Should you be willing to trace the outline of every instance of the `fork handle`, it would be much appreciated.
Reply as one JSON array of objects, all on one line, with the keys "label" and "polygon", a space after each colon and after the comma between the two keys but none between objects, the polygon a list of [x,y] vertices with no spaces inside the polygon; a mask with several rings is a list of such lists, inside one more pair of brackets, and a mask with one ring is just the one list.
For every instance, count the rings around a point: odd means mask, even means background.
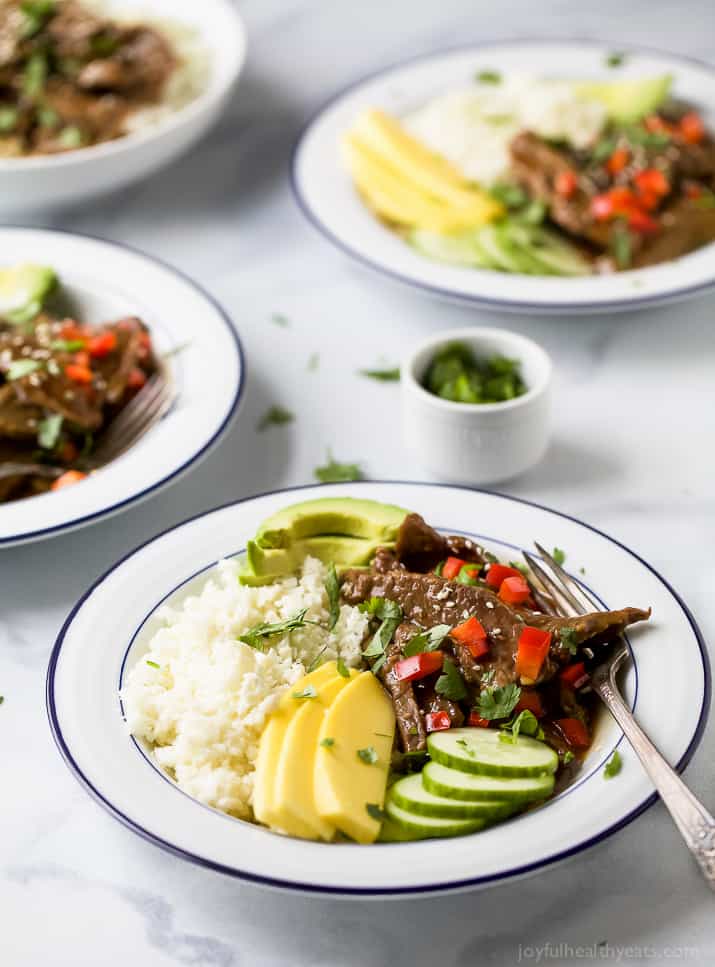
[{"label": "fork handle", "polygon": [[613,682],[605,679],[593,684],[594,689],[617,721],[651,779],[699,866],[708,885],[715,891],[715,819],[691,792],[675,771],[666,761],[637,723]]}]

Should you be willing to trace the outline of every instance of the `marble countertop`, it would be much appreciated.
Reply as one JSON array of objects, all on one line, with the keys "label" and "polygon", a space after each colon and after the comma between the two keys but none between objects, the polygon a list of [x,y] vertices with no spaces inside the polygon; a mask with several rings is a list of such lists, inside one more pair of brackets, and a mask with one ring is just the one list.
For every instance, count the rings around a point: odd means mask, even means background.
[{"label": "marble countertop", "polygon": [[[139,542],[202,509],[255,492],[308,482],[330,446],[339,459],[360,460],[371,478],[425,478],[383,419],[397,388],[358,379],[355,368],[399,360],[405,347],[444,328],[474,323],[502,325],[535,337],[552,355],[556,365],[556,415],[552,448],[543,464],[503,489],[579,516],[631,545],[684,592],[708,641],[715,639],[715,538],[713,377],[715,360],[715,297],[623,316],[548,319],[501,315],[442,304],[368,274],[332,249],[305,223],[291,197],[287,177],[289,149],[302,122],[329,94],[355,77],[411,54],[459,42],[509,37],[604,37],[615,45],[640,41],[713,60],[712,0],[689,0],[688,5],[616,0],[577,4],[563,1],[407,0],[345,4],[314,0],[247,0],[240,4],[250,32],[248,67],[233,105],[207,142],[164,173],[90,207],[35,221],[128,242],[179,266],[209,289],[232,314],[246,350],[250,378],[239,419],[223,443],[194,473],[130,512],[63,538],[0,552],[0,833],[0,963],[5,967],[165,967],[344,967],[444,967],[527,962],[715,963],[713,896],[707,891],[661,804],[603,844],[537,877],[451,898],[385,903],[317,900],[271,893],[198,869],[149,846],[113,821],[80,788],[55,752],[44,709],[45,668],[53,640],[68,610],[96,575]],[[697,795],[715,807],[715,731],[711,725],[685,777]],[[297,423],[257,436],[256,420],[274,402],[296,411]],[[320,369],[308,376],[305,361],[320,351]],[[269,321],[274,312],[286,315],[291,325],[280,329]]]}]

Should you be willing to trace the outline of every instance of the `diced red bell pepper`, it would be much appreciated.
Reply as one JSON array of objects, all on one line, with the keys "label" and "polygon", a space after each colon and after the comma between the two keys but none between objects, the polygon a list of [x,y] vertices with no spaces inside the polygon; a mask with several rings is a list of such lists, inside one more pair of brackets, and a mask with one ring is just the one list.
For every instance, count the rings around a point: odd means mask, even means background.
[{"label": "diced red bell pepper", "polygon": [[451,556],[446,559],[442,569],[442,576],[447,579],[453,580],[452,579],[456,578],[461,569],[467,562],[456,557]]},{"label": "diced red bell pepper", "polygon": [[111,331],[105,331],[90,339],[88,345],[88,350],[91,357],[98,358],[104,358],[117,348],[117,337],[115,333]]},{"label": "diced red bell pepper", "polygon": [[471,617],[451,630],[450,636],[462,645],[466,646],[473,658],[477,659],[489,653],[489,646],[487,640],[487,634],[484,628],[475,617]]},{"label": "diced red bell pepper", "polygon": [[540,718],[544,716],[545,712],[541,698],[537,691],[522,688],[520,697],[514,709],[515,714],[524,711],[529,711],[533,713],[535,717]]},{"label": "diced red bell pepper", "polygon": [[701,118],[697,112],[687,112],[680,120],[678,127],[680,133],[685,141],[689,143],[699,143],[705,138],[705,127]]},{"label": "diced red bell pepper", "polygon": [[669,193],[670,189],[670,184],[662,171],[656,168],[648,168],[637,172],[633,177],[633,180],[639,193],[647,195],[651,193],[659,197],[663,197]]},{"label": "diced red bell pepper", "polygon": [[60,338],[69,342],[72,342],[85,339],[87,334],[86,329],[73,320],[67,319],[62,324],[60,330]]},{"label": "diced red bell pepper", "polygon": [[658,115],[654,114],[644,119],[644,125],[649,132],[654,133],[658,133],[671,135],[675,130],[675,126]]},{"label": "diced red bell pepper", "polygon": [[441,731],[450,729],[452,724],[449,714],[445,711],[428,713],[425,717],[425,726],[427,732]]},{"label": "diced red bell pepper", "polygon": [[515,663],[515,672],[520,678],[535,682],[551,646],[552,636],[551,632],[529,626],[525,626],[520,635]]},{"label": "diced red bell pepper", "polygon": [[660,228],[660,223],[645,212],[638,210],[634,210],[628,213],[628,227],[632,230],[641,234],[649,235],[658,232]]},{"label": "diced red bell pepper", "polygon": [[55,480],[51,486],[51,491],[56,491],[73,484],[77,483],[86,478],[87,474],[76,470],[68,470],[62,474]]},{"label": "diced red bell pepper", "polygon": [[89,353],[85,350],[81,350],[74,353],[73,358],[73,363],[81,367],[86,368],[90,368],[91,363]]},{"label": "diced red bell pepper", "polygon": [[517,569],[497,563],[492,563],[487,571],[485,579],[487,584],[492,588],[499,589],[502,583],[506,578],[513,577],[523,577]]},{"label": "diced red bell pepper", "polygon": [[86,366],[78,364],[68,364],[65,368],[65,373],[69,379],[75,382],[86,385],[91,383],[93,379],[93,375],[91,369]]},{"label": "diced red bell pepper", "polygon": [[572,686],[578,681],[586,675],[584,662],[577,662],[566,666],[560,674],[560,679],[565,683]]},{"label": "diced red bell pepper", "polygon": [[569,745],[574,748],[587,748],[590,744],[590,738],[587,727],[579,719],[573,718],[556,719],[556,723]]},{"label": "diced red bell pepper", "polygon": [[127,379],[127,388],[131,390],[139,390],[147,383],[147,375],[139,367],[134,367],[129,373]]},{"label": "diced red bell pepper", "polygon": [[638,200],[634,192],[628,188],[617,186],[602,194],[594,196],[591,202],[591,213],[596,220],[603,221],[619,215],[628,215],[633,210],[638,208]]},{"label": "diced red bell pepper", "polygon": [[570,198],[575,192],[578,185],[578,181],[576,173],[570,169],[559,172],[554,179],[554,188],[557,194],[564,198]]},{"label": "diced red bell pepper", "polygon": [[510,604],[522,604],[528,601],[531,596],[531,592],[528,583],[522,575],[517,575],[519,576],[506,578],[502,583],[499,590],[499,597],[506,602]]},{"label": "diced red bell pepper", "polygon": [[443,654],[439,651],[421,653],[405,658],[397,662],[392,671],[393,676],[400,681],[410,681],[423,678],[441,669],[443,662]]},{"label": "diced red bell pepper", "polygon": [[630,152],[625,148],[617,148],[608,159],[606,163],[606,168],[611,175],[618,175],[627,166],[630,159]]},{"label": "diced red bell pepper", "polygon": [[487,719],[481,718],[475,711],[471,711],[468,720],[468,725],[472,727],[477,727],[486,728],[490,727],[491,722]]}]

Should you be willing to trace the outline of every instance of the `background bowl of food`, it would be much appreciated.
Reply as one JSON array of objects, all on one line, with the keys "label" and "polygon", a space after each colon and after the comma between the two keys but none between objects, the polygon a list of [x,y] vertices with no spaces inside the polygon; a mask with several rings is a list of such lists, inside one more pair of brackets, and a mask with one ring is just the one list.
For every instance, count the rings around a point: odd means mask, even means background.
[{"label": "background bowl of food", "polygon": [[509,331],[487,328],[468,328],[450,331],[420,344],[403,365],[402,396],[402,423],[405,442],[426,469],[442,480],[470,484],[486,484],[510,478],[529,469],[544,456],[549,441],[551,361],[543,349],[530,339]]},{"label": "background bowl of food", "polygon": [[144,0],[138,7],[129,0],[3,0],[0,33],[0,68],[3,78],[3,96],[0,105],[0,212],[19,213],[72,203],[128,184],[159,169],[197,142],[217,119],[226,103],[243,66],[246,42],[242,21],[229,0],[209,0],[198,7],[189,0]]}]

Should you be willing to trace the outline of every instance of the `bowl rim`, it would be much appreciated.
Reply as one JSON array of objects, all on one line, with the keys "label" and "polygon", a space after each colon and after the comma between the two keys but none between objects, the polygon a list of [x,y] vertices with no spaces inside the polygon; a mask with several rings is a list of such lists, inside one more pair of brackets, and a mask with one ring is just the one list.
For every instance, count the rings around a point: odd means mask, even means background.
[{"label": "bowl rim", "polygon": [[[167,840],[148,830],[109,800],[83,772],[64,739],[55,704],[54,682],[63,642],[77,614],[98,586],[129,559],[151,544],[184,525],[215,512],[265,496],[315,489],[314,483],[253,494],[203,511],[164,530],[126,553],[96,579],[74,605],[58,634],[49,659],[45,691],[46,708],[51,732],[59,753],[68,768],[90,796],[115,819],[147,842],[200,867],[224,874],[241,881],[290,893],[337,898],[406,898],[412,896],[436,896],[496,884],[547,869],[606,840],[629,824],[653,805],[660,798],[654,791],[608,827],[587,837],[577,844],[537,861],[496,874],[447,882],[428,888],[423,886],[392,888],[344,888],[311,884],[251,873],[209,859]],[[580,525],[620,548],[637,561],[665,587],[681,610],[694,635],[703,669],[703,692],[698,720],[688,745],[674,767],[679,774],[688,765],[701,742],[708,720],[711,701],[711,672],[709,656],[703,633],[687,604],[666,578],[634,550],[614,537],[580,518],[537,502],[484,488],[390,478],[369,482],[373,484],[414,485],[436,488],[442,487],[492,495],[501,499],[535,508]],[[385,849],[404,844],[382,844]]]},{"label": "bowl rim", "polygon": [[[404,389],[427,404],[444,413],[465,416],[498,416],[530,405],[547,392],[551,384],[553,375],[553,362],[545,349],[533,339],[511,330],[494,327],[459,327],[421,341],[410,353],[403,364]],[[535,360],[540,369],[540,378],[521,395],[507,401],[480,403],[464,403],[444,399],[430,392],[420,383],[416,370],[422,356],[430,352],[435,353],[452,342],[476,343],[486,339],[504,343],[505,348],[518,355],[520,364],[527,358]]]},{"label": "bowl rim", "polygon": [[[237,81],[245,65],[247,49],[247,29],[237,7],[228,0],[202,0],[219,5],[233,24],[234,30],[233,36],[237,55],[225,78],[219,84],[219,75],[212,72],[206,87],[193,100],[169,114],[165,119],[154,125],[148,125],[145,129],[132,132],[110,141],[55,154],[15,158],[0,158],[0,176],[47,169],[52,170],[88,163],[112,157],[160,138],[170,131],[188,126],[197,118],[218,106]],[[170,14],[168,18],[187,26],[188,22]]]}]

